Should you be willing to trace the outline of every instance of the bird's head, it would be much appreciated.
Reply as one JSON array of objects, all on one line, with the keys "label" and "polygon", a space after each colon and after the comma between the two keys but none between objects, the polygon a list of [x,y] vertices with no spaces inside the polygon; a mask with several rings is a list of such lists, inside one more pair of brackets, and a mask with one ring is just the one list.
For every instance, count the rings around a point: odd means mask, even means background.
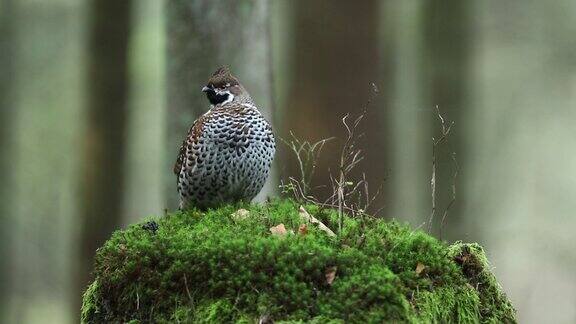
[{"label": "bird's head", "polygon": [[237,101],[249,99],[251,100],[249,95],[240,83],[237,78],[232,75],[227,67],[219,67],[209,79],[207,84],[202,88],[211,104],[215,106],[222,106],[233,101]]}]

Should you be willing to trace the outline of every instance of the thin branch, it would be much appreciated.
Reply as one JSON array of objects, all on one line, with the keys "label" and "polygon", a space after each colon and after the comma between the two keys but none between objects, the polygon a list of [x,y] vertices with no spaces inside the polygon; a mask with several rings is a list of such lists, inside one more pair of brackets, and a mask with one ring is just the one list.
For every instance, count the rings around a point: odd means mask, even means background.
[{"label": "thin branch", "polygon": [[[434,137],[432,137],[432,169],[430,182],[431,190],[431,196],[432,208],[428,223],[428,232],[431,232],[434,218],[437,207],[436,205],[437,201],[436,188],[437,160],[437,151],[440,145],[444,143],[450,134],[454,122],[447,123],[440,111],[438,105],[436,105],[435,108],[437,116],[440,121],[441,129],[440,137],[437,139]],[[451,208],[453,201],[449,205]]]},{"label": "thin branch", "polygon": [[459,165],[456,158],[456,154],[457,153],[453,152],[451,158],[452,156],[452,161],[454,165],[455,169],[452,179],[452,186],[451,184],[452,191],[452,195],[451,200],[448,204],[443,214],[441,221],[440,232],[439,237],[440,235],[440,240],[442,240],[443,229],[445,222],[445,220],[449,212],[449,211],[455,202],[456,200],[456,194],[457,192],[456,187],[456,183],[459,172]]},{"label": "thin branch", "polygon": [[294,154],[297,160],[300,174],[300,179],[302,183],[302,190],[306,195],[310,190],[311,181],[317,166],[317,161],[325,144],[329,141],[333,140],[335,138],[326,138],[314,143],[299,140],[291,131],[290,133],[291,137],[290,140],[280,139]]},{"label": "thin branch", "polygon": [[194,308],[194,300],[190,292],[187,280],[186,274],[183,275],[185,287],[186,292],[191,304],[191,307]]}]

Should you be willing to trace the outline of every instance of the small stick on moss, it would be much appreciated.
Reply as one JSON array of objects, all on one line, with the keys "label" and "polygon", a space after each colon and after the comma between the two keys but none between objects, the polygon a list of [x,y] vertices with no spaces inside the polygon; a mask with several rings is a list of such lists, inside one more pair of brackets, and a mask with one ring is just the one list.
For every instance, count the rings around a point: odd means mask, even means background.
[{"label": "small stick on moss", "polygon": [[336,199],[338,208],[339,218],[338,228],[340,234],[342,231],[344,215],[344,210],[347,205],[347,201],[346,197],[347,187],[354,185],[349,179],[350,172],[364,159],[362,150],[356,149],[357,130],[358,126],[364,117],[366,110],[362,114],[355,119],[352,125],[348,125],[347,118],[350,116],[347,114],[342,118],[342,122],[346,130],[347,135],[341,151],[338,169],[338,178],[334,179]]},{"label": "small stick on moss", "polygon": [[323,223],[308,213],[303,206],[299,206],[299,216],[306,222],[318,225],[318,227],[328,235],[332,237],[335,237],[336,235],[332,230]]},{"label": "small stick on moss", "polygon": [[191,294],[188,286],[186,274],[183,275],[184,280],[185,288],[188,298],[189,298],[192,309],[196,308],[195,307],[194,300]]},{"label": "small stick on moss", "polygon": [[[356,118],[352,124],[347,123],[348,113],[342,119],[342,123],[346,130],[346,138],[341,150],[340,159],[338,169],[338,178],[331,176],[331,180],[334,190],[333,198],[335,196],[339,214],[339,220],[338,225],[340,234],[342,232],[344,215],[344,210],[347,208],[353,209],[352,216],[366,213],[367,206],[355,205],[350,201],[349,197],[356,195],[361,199],[362,194],[358,189],[362,184],[362,180],[355,185],[349,178],[352,171],[364,158],[363,151],[357,148],[357,140],[364,134],[358,134],[359,125],[366,115],[368,108],[379,93],[377,86],[373,82],[371,95],[366,104],[361,114]],[[363,181],[366,181],[364,176]]]}]

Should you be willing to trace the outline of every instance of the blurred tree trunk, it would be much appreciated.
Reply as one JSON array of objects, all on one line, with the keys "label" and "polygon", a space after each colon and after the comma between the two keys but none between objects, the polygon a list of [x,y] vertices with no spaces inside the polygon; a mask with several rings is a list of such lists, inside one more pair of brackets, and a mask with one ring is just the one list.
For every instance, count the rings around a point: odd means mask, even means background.
[{"label": "blurred tree trunk", "polygon": [[[329,184],[329,168],[335,174],[339,158],[341,145],[347,135],[342,123],[342,118],[349,113],[351,121],[362,112],[373,95],[372,82],[380,89],[379,97],[385,97],[386,86],[379,77],[380,67],[378,63],[380,46],[379,37],[379,1],[369,0],[359,2],[318,0],[314,1],[299,0],[290,2],[293,7],[293,39],[291,72],[294,76],[288,87],[285,107],[283,110],[282,136],[288,139],[290,130],[300,139],[314,142],[323,138],[337,137],[337,141],[326,145],[318,162],[316,177],[311,185],[316,186]],[[356,176],[361,172],[365,172],[374,193],[385,178],[389,164],[385,158],[386,133],[382,123],[385,106],[372,104],[359,128],[359,132],[366,134],[359,144],[366,153],[366,163],[359,164]],[[281,170],[284,179],[290,176],[298,177],[298,168],[291,153],[287,152],[285,146],[281,144],[284,159],[289,159],[290,163],[283,162],[286,168]],[[312,190],[312,194],[320,198],[325,197],[331,193],[331,188],[325,187]],[[385,196],[381,194],[375,205],[382,207]]]},{"label": "blurred tree trunk", "polygon": [[13,148],[13,127],[15,116],[13,97],[14,97],[15,80],[14,75],[14,59],[15,35],[14,22],[16,13],[14,0],[0,0],[0,64],[2,71],[0,74],[0,178],[2,182],[0,186],[0,259],[3,265],[0,269],[0,322],[5,318],[6,302],[8,291],[9,274],[8,270],[11,264],[10,259],[11,235],[11,210],[10,206],[13,188],[14,190],[12,163],[14,155],[12,150]]},{"label": "blurred tree trunk", "polygon": [[428,219],[430,211],[430,136],[432,128],[430,121],[430,105],[424,102],[427,93],[423,87],[423,75],[422,71],[424,66],[422,26],[424,3],[420,1],[389,1],[384,4],[382,14],[382,32],[390,38],[391,48],[381,49],[390,53],[392,69],[386,73],[391,75],[393,87],[388,105],[390,113],[385,118],[386,128],[390,130],[392,139],[389,152],[392,160],[391,174],[390,179],[387,183],[389,190],[388,204],[390,208],[386,211],[391,215],[404,221],[410,221],[413,226],[418,226]]},{"label": "blurred tree trunk", "polygon": [[[439,229],[443,211],[446,209],[452,198],[452,186],[455,167],[451,157],[452,152],[456,152],[457,161],[461,168],[466,168],[466,158],[468,154],[464,129],[467,129],[466,121],[469,93],[468,85],[471,77],[471,67],[470,63],[472,38],[473,39],[471,13],[473,2],[454,0],[435,0],[426,2],[422,11],[424,15],[422,28],[424,39],[424,57],[428,58],[424,87],[429,92],[430,104],[425,108],[431,111],[430,118],[434,131],[433,136],[438,137],[440,125],[434,106],[438,105],[441,112],[447,121],[454,121],[455,125],[448,141],[437,151],[437,159],[438,163],[436,191],[438,200],[437,205],[437,211],[434,222],[434,228]],[[462,203],[465,174],[461,173],[456,181],[457,189],[457,200],[450,210],[446,223],[442,229],[445,234],[456,233],[462,221],[461,209]]]},{"label": "blurred tree trunk", "polygon": [[80,294],[89,282],[95,252],[117,227],[121,220],[121,215],[124,181],[124,162],[126,151],[125,140],[128,88],[128,45],[130,22],[131,1],[101,0],[92,0],[89,7],[87,94],[87,123],[83,141],[82,172],[80,179],[81,201],[80,209],[81,217],[80,250],[80,267],[76,284],[75,299],[81,301]]},{"label": "blurred tree trunk", "polygon": [[[194,120],[209,109],[209,104],[204,94],[200,90],[218,66],[227,64],[251,94],[261,111],[269,121],[273,121],[273,88],[269,18],[270,4],[269,0],[244,0],[238,1],[216,0],[172,0],[167,2],[167,103],[168,107],[167,158],[165,169],[166,179],[166,196],[169,208],[175,208],[177,204],[176,180],[171,171],[180,145]],[[261,195],[272,192],[275,175],[274,171]]]},{"label": "blurred tree trunk", "polygon": [[518,312],[518,323],[576,323],[576,252],[574,248],[574,230],[576,226],[576,175],[574,167],[576,162],[576,61],[576,2],[569,0],[550,2],[532,0],[528,1],[474,1],[473,17],[478,35],[473,48],[474,77],[471,86],[473,100],[469,103],[472,109],[465,114],[468,121],[466,125],[468,157],[465,161],[465,201],[462,231],[468,235],[467,240],[481,242],[489,255],[496,274]]}]

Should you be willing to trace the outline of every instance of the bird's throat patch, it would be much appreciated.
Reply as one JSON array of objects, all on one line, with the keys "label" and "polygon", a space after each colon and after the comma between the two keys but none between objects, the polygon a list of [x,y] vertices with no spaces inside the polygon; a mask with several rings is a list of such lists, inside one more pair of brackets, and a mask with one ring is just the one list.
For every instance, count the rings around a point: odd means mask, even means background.
[{"label": "bird's throat patch", "polygon": [[205,94],[207,94],[208,99],[212,105],[215,105],[223,103],[231,100],[232,95],[228,92],[220,93],[215,92],[217,91],[209,91]]}]

